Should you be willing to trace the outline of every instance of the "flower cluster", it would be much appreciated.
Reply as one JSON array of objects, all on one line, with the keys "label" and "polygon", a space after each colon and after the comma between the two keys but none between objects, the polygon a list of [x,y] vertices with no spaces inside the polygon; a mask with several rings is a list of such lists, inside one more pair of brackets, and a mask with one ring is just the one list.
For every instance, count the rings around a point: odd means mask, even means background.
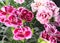
[{"label": "flower cluster", "polygon": [[[32,11],[28,10],[27,8],[24,7],[22,7],[22,5],[19,7],[16,8],[10,5],[6,5],[2,7],[2,8],[0,9],[0,23],[2,23],[8,27],[13,27],[14,29],[13,29],[13,38],[14,40],[25,40],[25,39],[30,39],[35,31],[34,29],[35,27],[34,26],[35,26],[36,21],[35,21],[37,19],[37,20],[39,23],[43,24],[45,30],[44,30],[40,34],[39,38],[41,38],[42,39],[42,42],[41,43],[44,43],[45,42],[45,43],[57,43],[57,41],[60,41],[60,31],[56,28],[60,26],[60,15],[59,15],[59,7],[57,7],[57,5],[52,0],[34,0],[34,2],[31,3],[27,2],[29,3],[27,6],[30,5],[31,8],[32,10]],[[16,2],[17,5],[16,6],[25,2],[25,0],[14,0],[15,2],[14,3]],[[5,2],[6,4],[8,4]],[[18,5],[17,3],[19,3]],[[26,2],[25,4],[27,4]],[[33,14],[33,12],[35,13]],[[36,13],[36,15],[34,15]],[[29,26],[26,25],[29,25]],[[37,16],[35,17],[35,16]],[[35,18],[37,18],[35,19]],[[31,26],[29,27],[29,26]],[[32,27],[30,28],[30,27]],[[4,3],[3,3],[4,4]],[[24,4],[23,4],[24,5]],[[37,13],[36,12],[37,12]],[[34,20],[33,20],[34,19]],[[38,26],[37,26],[38,27]],[[32,29],[31,29],[32,28]],[[33,32],[32,31],[33,31]],[[34,36],[33,36],[34,37]],[[46,42],[47,41],[47,42]]]},{"label": "flower cluster", "polygon": [[40,6],[44,6],[45,3],[46,5],[46,2],[50,1],[48,0],[44,1],[46,0],[35,0],[33,1],[35,2],[31,3],[31,7],[33,12],[38,11],[38,10]]},{"label": "flower cluster", "polygon": [[21,7],[17,9],[12,6],[5,6],[3,7],[2,7],[0,11],[0,17],[1,15],[0,20],[0,22],[5,24],[6,26],[13,27],[23,26],[23,21],[21,20],[25,20],[27,22],[31,22],[34,16],[32,12],[27,9],[23,7],[21,11],[20,12]]},{"label": "flower cluster", "polygon": [[40,23],[44,25],[45,30],[41,32],[40,37],[44,39],[45,40],[49,41],[49,43],[57,43],[57,41],[60,41],[60,33],[56,28],[56,26],[60,26],[60,18],[59,20],[60,16],[59,13],[59,9],[55,3],[51,0],[34,0],[34,1],[31,5],[32,11],[35,12],[37,11],[36,18]]},{"label": "flower cluster", "polygon": [[[57,6],[53,1],[49,0],[46,1],[42,0],[34,0],[35,3],[32,3],[31,6],[33,12],[37,11],[36,18],[41,24],[44,24],[49,23],[51,18],[54,17],[54,18],[59,15],[59,8]],[[39,18],[39,19],[38,20],[38,18]]]},{"label": "flower cluster", "polygon": [[[4,13],[0,15],[4,16],[2,18],[4,19],[1,19],[1,23],[3,23],[7,26],[10,27],[15,27],[22,26],[23,25],[22,20],[21,18],[18,18],[16,13],[15,12],[17,11],[14,7],[10,6],[5,6],[1,8],[1,12],[2,10],[1,14],[2,12]],[[3,21],[4,22],[2,22],[2,21]]]},{"label": "flower cluster", "polygon": [[[14,29],[14,34],[13,32],[14,36],[14,39],[17,40],[28,39],[32,37],[32,33],[30,28],[27,26],[24,27],[23,20],[26,22],[31,22],[34,16],[34,14],[30,11],[27,9],[23,7],[21,7],[17,8],[17,9],[12,6],[8,5],[10,6],[3,6],[0,11],[0,22],[4,24],[9,27],[13,27],[18,29]],[[23,27],[23,28],[22,29],[22,27]]]},{"label": "flower cluster", "polygon": [[40,37],[46,40],[50,41],[50,43],[57,43],[57,41],[60,41],[60,33],[56,28],[54,25],[47,24],[43,26],[45,27],[45,29],[42,33],[41,31]]}]

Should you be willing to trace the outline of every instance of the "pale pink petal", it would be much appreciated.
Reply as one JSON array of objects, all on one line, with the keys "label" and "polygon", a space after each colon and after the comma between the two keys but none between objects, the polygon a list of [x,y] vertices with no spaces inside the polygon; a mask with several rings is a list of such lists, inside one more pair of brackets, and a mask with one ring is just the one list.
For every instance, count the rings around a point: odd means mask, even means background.
[{"label": "pale pink petal", "polygon": [[21,4],[25,2],[25,0],[14,0],[15,2]]}]

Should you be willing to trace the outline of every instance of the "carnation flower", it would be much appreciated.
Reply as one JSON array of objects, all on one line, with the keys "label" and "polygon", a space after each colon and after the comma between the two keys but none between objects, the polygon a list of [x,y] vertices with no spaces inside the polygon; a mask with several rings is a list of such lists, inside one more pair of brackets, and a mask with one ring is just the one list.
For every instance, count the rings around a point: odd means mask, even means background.
[{"label": "carnation flower", "polygon": [[[48,32],[50,35],[54,35],[57,31],[57,30],[55,26],[50,24],[46,24],[44,25],[46,32]],[[52,33],[53,33],[54,34],[52,34]]]},{"label": "carnation flower", "polygon": [[44,25],[46,33],[50,35],[51,37],[55,37],[56,39],[56,40],[60,41],[60,33],[56,28],[54,25],[48,24],[46,24]]},{"label": "carnation flower", "polygon": [[25,2],[25,0],[14,0],[15,2],[21,4]]},{"label": "carnation flower", "polygon": [[[36,18],[42,24],[52,23],[51,21],[52,21],[52,18],[54,18],[53,20],[53,25],[56,21],[55,21],[55,17],[57,17],[59,15],[59,9],[56,4],[52,1],[51,0],[44,1],[44,0],[34,0],[35,3],[32,3],[31,6],[33,12],[37,11]],[[46,12],[44,13],[44,12]],[[44,11],[43,11],[44,10]],[[50,20],[51,20],[51,21]],[[56,23],[57,24],[57,23]]]},{"label": "carnation flower", "polygon": [[18,9],[20,13],[20,15],[18,16],[22,17],[20,18],[28,22],[31,22],[34,16],[34,14],[32,12],[25,8],[21,7],[19,8]]},{"label": "carnation flower", "polygon": [[40,6],[40,7],[36,15],[36,19],[42,24],[45,24],[49,23],[50,18],[51,20],[52,15],[53,15],[51,10],[50,10],[44,6]]},{"label": "carnation flower", "polygon": [[1,16],[2,14],[1,18],[3,16],[7,18],[10,16],[8,15],[10,15],[16,11],[16,9],[12,6],[8,5],[10,6],[3,6],[0,11],[1,11]]},{"label": "carnation flower", "polygon": [[6,18],[4,24],[9,27],[15,27],[15,28],[19,26],[23,26],[22,19],[19,19],[15,16],[17,15],[12,15],[14,14],[10,15],[9,16],[7,19]]},{"label": "carnation flower", "polygon": [[40,37],[44,39],[45,40],[49,41],[49,43],[57,43],[57,41],[56,37],[50,35],[44,30],[45,31],[41,32]]},{"label": "carnation flower", "polygon": [[47,4],[43,5],[50,9],[53,13],[53,16],[57,16],[59,13],[59,9],[56,4],[52,1],[48,1],[48,2],[45,3]]},{"label": "carnation flower", "polygon": [[40,6],[44,6],[46,3],[47,2],[50,0],[34,0],[34,3],[31,3],[31,8],[33,12],[38,11],[38,10]]},{"label": "carnation flower", "polygon": [[57,6],[53,1],[49,1],[47,2],[46,2],[45,6],[52,10],[54,10]]},{"label": "carnation flower", "polygon": [[30,28],[31,27],[26,26],[25,27],[17,28],[13,31],[14,36],[13,37],[14,40],[19,40],[30,39],[32,36],[32,32]]}]

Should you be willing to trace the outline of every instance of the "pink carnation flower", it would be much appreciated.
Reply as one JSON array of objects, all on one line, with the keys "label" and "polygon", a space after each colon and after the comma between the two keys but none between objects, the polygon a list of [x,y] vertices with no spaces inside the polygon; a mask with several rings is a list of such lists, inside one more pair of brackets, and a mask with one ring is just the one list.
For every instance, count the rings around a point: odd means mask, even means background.
[{"label": "pink carnation flower", "polygon": [[17,15],[8,15],[10,16],[6,19],[5,20],[4,24],[9,27],[15,27],[15,28],[19,26],[23,26],[22,19],[19,19],[15,16]]},{"label": "pink carnation flower", "polygon": [[48,34],[51,36],[55,37],[56,39],[56,40],[60,41],[60,33],[56,28],[54,25],[49,24],[45,24],[45,26],[44,24],[45,30],[47,33]]},{"label": "pink carnation flower", "polygon": [[3,16],[0,17],[4,16],[2,17],[9,18],[7,17],[16,11],[16,9],[14,7],[9,5],[10,6],[3,6],[0,11],[1,11],[1,15]]},{"label": "pink carnation flower", "polygon": [[[52,35],[53,35],[57,32],[57,30],[55,26],[50,24],[46,24],[44,25],[46,32],[47,32]],[[52,33],[53,33],[54,34],[52,34]]]},{"label": "pink carnation flower", "polygon": [[32,12],[25,8],[21,7],[19,8],[18,9],[20,13],[20,15],[18,16],[22,17],[20,18],[28,22],[31,22],[34,17],[34,14]]},{"label": "pink carnation flower", "polygon": [[41,32],[40,37],[47,41],[49,41],[49,43],[57,43],[57,41],[56,37],[50,35],[44,30],[45,31]]},{"label": "pink carnation flower", "polygon": [[49,1],[47,2],[46,2],[45,6],[52,10],[54,10],[57,6],[53,1]]},{"label": "pink carnation flower", "polygon": [[57,16],[59,13],[59,9],[56,4],[52,1],[48,1],[48,2],[45,3],[47,4],[43,5],[50,9],[53,13],[53,16]]},{"label": "pink carnation flower", "polygon": [[47,8],[44,6],[40,6],[40,7],[36,15],[36,19],[42,24],[46,24],[49,23],[50,18],[51,20],[52,15],[52,11]]},{"label": "pink carnation flower", "polygon": [[25,0],[14,0],[15,2],[21,4],[25,2]]},{"label": "pink carnation flower", "polygon": [[13,37],[14,40],[19,40],[30,39],[32,36],[32,32],[30,28],[31,27],[26,26],[25,27],[17,28],[13,31],[14,36]]},{"label": "pink carnation flower", "polygon": [[34,3],[31,3],[31,8],[33,12],[38,11],[38,10],[40,6],[44,6],[46,3],[47,2],[51,0],[34,0]]}]

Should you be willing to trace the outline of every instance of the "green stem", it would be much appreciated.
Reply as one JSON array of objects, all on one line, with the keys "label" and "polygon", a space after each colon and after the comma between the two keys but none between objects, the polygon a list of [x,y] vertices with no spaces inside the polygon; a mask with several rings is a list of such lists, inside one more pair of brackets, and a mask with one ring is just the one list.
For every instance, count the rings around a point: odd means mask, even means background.
[{"label": "green stem", "polygon": [[9,4],[9,0],[7,0],[5,2],[7,6]]}]

